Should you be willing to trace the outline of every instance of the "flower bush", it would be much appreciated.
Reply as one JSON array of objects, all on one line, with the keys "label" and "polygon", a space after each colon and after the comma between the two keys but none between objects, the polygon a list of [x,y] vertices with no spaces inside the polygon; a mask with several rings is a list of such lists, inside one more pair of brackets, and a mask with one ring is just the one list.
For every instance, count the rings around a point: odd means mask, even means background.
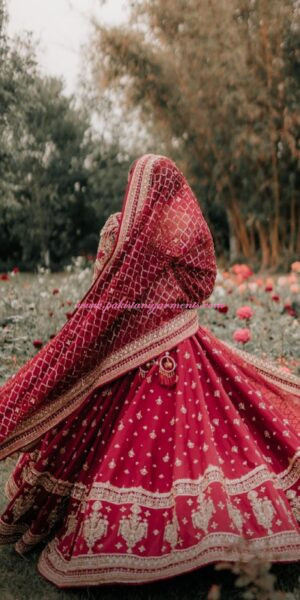
[{"label": "flower bush", "polygon": [[246,305],[247,306],[243,306],[237,309],[236,314],[237,317],[242,320],[244,319],[247,320],[252,318],[254,314],[254,312],[252,308]]},{"label": "flower bush", "polygon": [[246,343],[250,340],[251,340],[252,334],[251,336],[251,331],[247,328],[238,328],[233,334],[233,340],[239,343],[245,344]]},{"label": "flower bush", "polygon": [[[243,344],[243,349],[250,352],[263,359],[271,359],[281,367],[300,375],[300,326],[298,317],[300,316],[300,272],[299,263],[292,263],[290,272],[271,277],[267,275],[255,274],[248,268],[236,264],[228,271],[218,271],[214,290],[209,301],[213,303],[222,303],[225,309],[203,310],[199,311],[200,324],[208,328],[220,339],[230,343],[237,347]],[[244,320],[246,327],[241,329],[241,320]]]},{"label": "flower bush", "polygon": [[[207,327],[219,338],[238,346],[243,343],[243,349],[262,357],[274,358],[285,371],[299,373],[299,323],[298,319],[300,303],[299,291],[300,263],[293,263],[290,273],[280,275],[272,278],[255,274],[239,266],[228,271],[218,272],[215,288],[209,300],[213,304],[223,304],[216,309],[199,309],[199,324]],[[1,337],[0,352],[0,378],[2,383],[39,350],[48,340],[53,338],[71,315],[76,305],[86,293],[92,282],[92,265],[80,256],[61,273],[55,274],[41,268],[36,275],[19,273],[17,269],[0,277],[0,333]],[[207,596],[208,600],[218,600],[222,598],[245,598],[258,600],[292,600],[295,595],[276,590],[274,577],[269,563],[264,563],[263,557],[255,557],[249,562],[219,563],[214,567],[217,571],[223,569],[230,570],[236,577],[236,590],[224,595],[223,586],[212,582]],[[32,580],[36,578],[35,565],[32,565]],[[248,327],[240,328],[242,320]],[[242,595],[235,595],[239,589]]]},{"label": "flower bush", "polygon": [[[290,273],[272,277],[256,275],[247,266],[235,265],[228,271],[218,272],[214,290],[209,300],[211,304],[221,304],[217,309],[199,309],[199,324],[207,327],[220,339],[229,342],[261,357],[274,359],[285,369],[299,373],[299,330],[300,294],[299,290],[300,270],[297,263],[293,263]],[[49,270],[40,268],[37,274],[27,274],[19,273],[17,266],[9,273],[2,274],[0,278],[0,332],[1,338],[0,361],[0,379],[2,383],[54,336],[72,315],[76,305],[86,293],[92,282],[92,263],[83,257],[77,257],[60,273],[53,274]],[[241,321],[245,321],[245,327],[241,329]]]},{"label": "flower bush", "polygon": [[[55,274],[41,267],[36,274],[20,273],[16,270],[12,273],[4,274],[5,278],[0,277],[0,287],[1,291],[0,300],[0,380],[1,384],[14,373],[59,331],[74,310],[76,304],[84,295],[91,285],[92,277],[91,263],[87,261],[82,257],[76,257],[66,268],[64,272]],[[64,307],[68,307],[68,313]]]}]

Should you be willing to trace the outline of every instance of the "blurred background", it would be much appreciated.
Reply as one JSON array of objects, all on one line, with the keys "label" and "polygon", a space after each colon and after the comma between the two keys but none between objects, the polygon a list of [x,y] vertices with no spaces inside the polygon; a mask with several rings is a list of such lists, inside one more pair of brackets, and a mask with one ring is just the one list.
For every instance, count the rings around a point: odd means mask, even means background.
[{"label": "blurred background", "polygon": [[100,228],[109,214],[121,208],[129,164],[143,152],[163,153],[174,159],[187,177],[197,196],[213,233],[219,264],[227,267],[240,260],[255,270],[287,271],[300,254],[299,158],[300,104],[300,8],[298,0],[130,0],[124,2],[113,0],[0,0],[0,273],[12,270],[34,271],[41,266],[58,272],[75,256],[93,257],[96,252]]}]

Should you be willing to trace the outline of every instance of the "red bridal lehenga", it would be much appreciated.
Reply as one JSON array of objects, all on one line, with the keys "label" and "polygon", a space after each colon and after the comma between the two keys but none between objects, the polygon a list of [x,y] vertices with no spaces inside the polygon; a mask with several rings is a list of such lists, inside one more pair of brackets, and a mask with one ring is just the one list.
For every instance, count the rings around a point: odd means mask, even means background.
[{"label": "red bridal lehenga", "polygon": [[[120,583],[138,584],[171,577],[219,560],[247,560],[259,554],[274,562],[297,561],[300,557],[300,428],[299,379],[221,342],[198,324],[197,308],[180,309],[176,303],[202,303],[213,291],[216,269],[212,238],[197,202],[183,176],[168,158],[147,154],[138,159],[131,170],[122,211],[110,217],[102,231],[92,286],[61,332],[0,389],[0,455],[2,459],[18,451],[22,451],[5,487],[9,502],[0,520],[0,544],[13,543],[21,555],[42,542],[38,571],[59,587],[66,587]],[[138,307],[124,308],[126,302],[157,304],[154,310]]]}]

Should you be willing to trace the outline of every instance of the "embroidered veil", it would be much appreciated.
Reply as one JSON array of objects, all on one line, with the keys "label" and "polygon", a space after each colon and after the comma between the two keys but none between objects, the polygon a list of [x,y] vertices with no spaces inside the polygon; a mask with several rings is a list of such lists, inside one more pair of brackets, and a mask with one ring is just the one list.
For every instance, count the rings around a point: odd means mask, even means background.
[{"label": "embroidered veil", "polygon": [[[119,223],[118,233],[113,248],[106,257],[98,256],[93,284],[69,320],[53,339],[4,384],[0,391],[0,459],[32,442],[76,409],[93,389],[116,378],[171,347],[196,332],[198,327],[197,308],[183,310],[179,304],[201,303],[212,293],[216,274],[216,264],[212,237],[193,192],[174,163],[165,157],[150,154],[143,156],[135,162],[131,170]],[[138,308],[142,305],[151,306],[156,309]]]}]

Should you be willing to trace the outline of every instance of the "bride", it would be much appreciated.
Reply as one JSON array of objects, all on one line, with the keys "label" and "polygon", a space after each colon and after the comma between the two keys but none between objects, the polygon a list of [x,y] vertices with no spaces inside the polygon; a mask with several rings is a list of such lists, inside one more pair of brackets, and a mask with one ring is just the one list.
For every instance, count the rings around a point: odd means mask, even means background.
[{"label": "bride", "polygon": [[62,329],[0,389],[0,459],[21,452],[5,488],[8,504],[0,519],[0,544],[14,543],[20,555],[41,543],[38,571],[60,588],[114,583],[142,583],[168,578],[220,560],[249,560],[256,553],[275,563],[300,559],[300,426],[299,379],[220,341],[198,323],[197,307],[211,295],[217,273],[212,237],[197,201],[184,177],[173,162],[164,156],[148,154],[136,159],[130,171],[122,211],[111,216],[102,230],[92,285]]}]

